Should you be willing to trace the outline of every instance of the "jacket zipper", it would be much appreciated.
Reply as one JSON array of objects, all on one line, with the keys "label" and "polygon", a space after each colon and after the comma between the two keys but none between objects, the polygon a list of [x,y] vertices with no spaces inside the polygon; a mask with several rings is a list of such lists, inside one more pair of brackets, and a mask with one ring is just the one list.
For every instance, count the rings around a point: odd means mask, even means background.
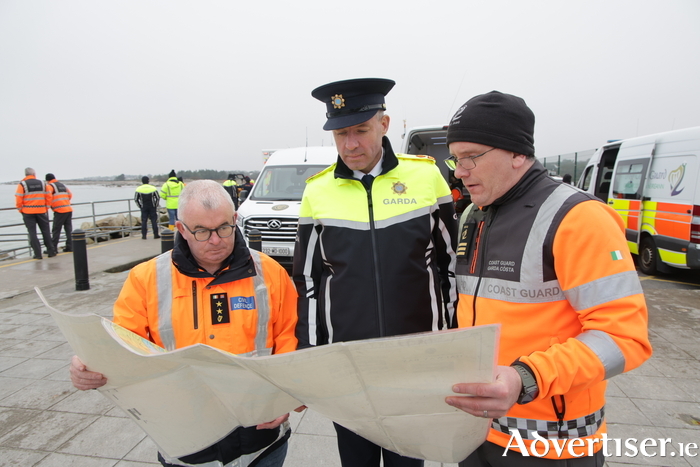
[{"label": "jacket zipper", "polygon": [[198,303],[197,292],[196,281],[192,280],[192,289],[193,311],[193,318],[194,330],[198,329]]},{"label": "jacket zipper", "polygon": [[566,409],[565,399],[563,395],[558,396],[560,399],[562,408],[559,411],[555,398],[557,396],[551,396],[551,400],[558,422],[558,434],[560,438],[562,438],[561,433],[563,425]]},{"label": "jacket zipper", "polygon": [[374,267],[373,270],[375,282],[377,301],[377,308],[379,331],[379,337],[384,337],[386,334],[384,322],[383,301],[381,282],[381,278],[379,272],[379,259],[376,242],[376,233],[374,224],[373,207],[373,203],[371,193],[371,186],[367,187],[361,182],[366,191],[368,200],[370,234]]},{"label": "jacket zipper", "polygon": [[[479,272],[477,282],[473,296],[473,317],[472,326],[476,326],[477,314],[477,310],[476,306],[478,293],[484,269],[484,263],[486,256],[486,241],[489,229],[496,214],[493,205],[486,214],[486,216],[479,226],[475,243],[475,250],[470,272],[473,275],[476,271],[476,267],[477,261],[480,263],[479,268]],[[479,255],[479,251],[483,240],[483,247],[484,251]],[[481,256],[478,260],[476,256]],[[484,225],[487,229],[484,231]],[[482,240],[482,233],[484,237]]]}]

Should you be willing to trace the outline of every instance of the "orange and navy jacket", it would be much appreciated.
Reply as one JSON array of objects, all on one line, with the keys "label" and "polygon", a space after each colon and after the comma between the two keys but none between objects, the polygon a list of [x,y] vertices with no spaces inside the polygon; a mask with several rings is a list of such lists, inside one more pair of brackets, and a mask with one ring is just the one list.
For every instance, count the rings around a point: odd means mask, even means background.
[{"label": "orange and navy jacket", "polygon": [[53,211],[60,213],[72,212],[73,210],[71,206],[72,192],[64,184],[56,179],[47,182],[47,189],[51,198],[50,206]]},{"label": "orange and navy jacket", "polygon": [[457,298],[454,274],[457,221],[449,188],[432,158],[425,156],[395,155],[386,136],[383,140],[384,155],[381,173],[374,180],[370,188],[365,187],[339,157],[336,164],[308,179],[300,208],[298,233],[294,253],[293,276],[299,296],[299,322],[296,330],[300,347],[445,329],[453,325]]},{"label": "orange and navy jacket", "polygon": [[35,175],[28,175],[18,184],[15,195],[16,206],[19,211],[24,214],[42,214],[47,213],[51,198],[44,181],[36,179]]},{"label": "orange and navy jacket", "polygon": [[[224,263],[223,268],[213,275],[198,267],[186,242],[180,238],[176,240],[174,249],[132,269],[114,306],[114,322],[168,350],[199,344],[204,344],[232,353],[250,356],[290,352],[296,349],[297,340],[294,335],[296,320],[296,291],[286,271],[276,262],[265,254],[248,249],[242,236],[236,228],[234,250]],[[249,459],[271,446],[289,437],[289,430],[273,429],[258,430],[254,427],[238,427],[220,442],[227,446],[218,449],[218,444],[182,458],[187,464],[201,464],[218,460],[224,465],[242,456]]]},{"label": "orange and navy jacket", "polygon": [[[501,331],[498,364],[507,366],[518,360],[529,367],[537,380],[539,395],[530,403],[513,406],[504,418],[494,419],[487,440],[501,446],[508,447],[512,429],[518,429],[527,447],[533,442],[533,429],[539,436],[560,442],[575,438],[600,438],[605,431],[604,411],[606,382],[611,377],[639,366],[652,354],[647,329],[647,308],[635,267],[627,247],[621,218],[607,205],[571,186],[552,180],[539,162],[535,163],[517,184],[491,205],[475,211],[464,224],[457,250],[457,280],[459,295],[457,319],[459,327],[501,323]],[[557,457],[556,450],[551,448],[546,457]],[[561,457],[571,457],[567,447]],[[575,452],[587,454],[586,446]],[[602,444],[596,443],[593,451],[598,451]]]}]

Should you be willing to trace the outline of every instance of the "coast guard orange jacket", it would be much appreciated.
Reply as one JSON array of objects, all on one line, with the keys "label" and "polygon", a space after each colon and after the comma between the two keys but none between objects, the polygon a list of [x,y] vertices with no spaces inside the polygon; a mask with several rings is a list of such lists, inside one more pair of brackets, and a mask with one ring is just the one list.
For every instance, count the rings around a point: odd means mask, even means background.
[{"label": "coast guard orange jacket", "polygon": [[73,210],[71,206],[72,192],[62,183],[55,179],[53,179],[47,183],[47,190],[51,199],[50,203],[51,209],[55,212],[61,213],[72,212]]},{"label": "coast guard orange jacket", "polygon": [[50,195],[47,190],[45,182],[37,179],[34,175],[28,175],[18,184],[15,195],[17,209],[22,213],[27,214],[42,214],[47,212],[50,204]]},{"label": "coast guard orange jacket", "polygon": [[[541,437],[561,443],[576,438],[600,438],[605,431],[605,392],[608,378],[638,367],[652,354],[647,332],[647,309],[639,280],[627,246],[621,218],[608,206],[568,185],[551,180],[540,163],[536,162],[515,187],[491,205],[475,213],[462,231],[457,252],[458,327],[501,323],[501,332],[498,364],[508,366],[518,359],[533,371],[539,388],[539,396],[530,403],[513,406],[505,417],[493,420],[487,440],[504,447],[508,446],[512,429],[518,430],[526,446],[533,444],[533,430]],[[568,459],[572,455],[565,448],[560,457]],[[557,452],[551,448],[547,458],[557,458]],[[588,454],[587,445],[573,452]],[[594,453],[602,447],[599,443],[594,446]]]}]

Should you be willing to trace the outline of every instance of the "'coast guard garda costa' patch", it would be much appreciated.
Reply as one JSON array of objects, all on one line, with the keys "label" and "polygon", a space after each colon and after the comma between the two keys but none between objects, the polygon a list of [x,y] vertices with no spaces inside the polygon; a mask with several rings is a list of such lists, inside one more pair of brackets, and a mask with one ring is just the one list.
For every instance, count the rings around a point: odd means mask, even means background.
[{"label": "'coast guard garda costa' patch", "polygon": [[230,322],[229,308],[228,304],[227,293],[221,294],[213,294],[210,296],[211,314],[212,324],[222,324]]},{"label": "'coast guard garda costa' patch", "polygon": [[400,182],[396,182],[392,184],[392,189],[394,193],[401,195],[405,194],[407,190],[407,186],[404,183]]}]

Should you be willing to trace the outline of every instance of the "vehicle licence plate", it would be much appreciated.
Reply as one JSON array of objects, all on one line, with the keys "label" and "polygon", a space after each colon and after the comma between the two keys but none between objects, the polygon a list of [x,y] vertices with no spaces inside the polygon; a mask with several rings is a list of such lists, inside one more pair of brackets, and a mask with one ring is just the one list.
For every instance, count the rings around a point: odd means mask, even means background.
[{"label": "vehicle licence plate", "polygon": [[262,252],[269,255],[280,256],[290,256],[290,250],[289,248],[277,247],[263,247]]}]

